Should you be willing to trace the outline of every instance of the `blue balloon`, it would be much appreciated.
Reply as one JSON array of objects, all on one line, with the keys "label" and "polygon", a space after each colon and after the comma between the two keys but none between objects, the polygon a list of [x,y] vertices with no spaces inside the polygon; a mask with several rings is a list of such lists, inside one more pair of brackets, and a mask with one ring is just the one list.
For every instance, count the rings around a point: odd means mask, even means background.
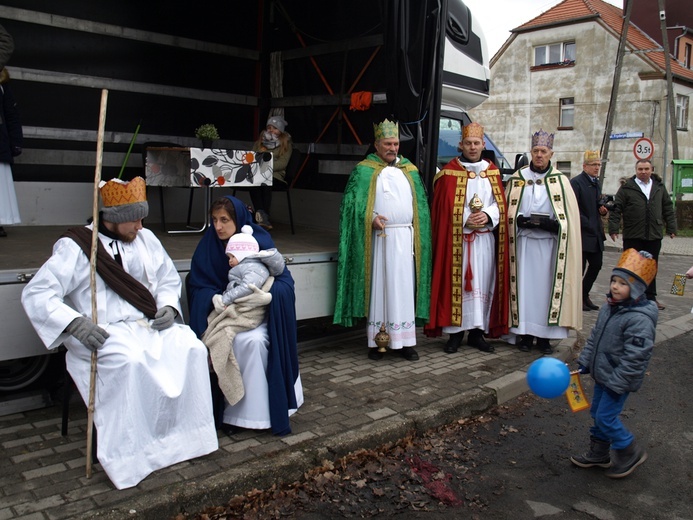
[{"label": "blue balloon", "polygon": [[534,361],[530,366],[527,372],[527,383],[532,392],[541,397],[549,399],[557,397],[561,395],[567,390],[570,380],[570,372],[566,364],[555,358],[551,357],[543,357]]}]

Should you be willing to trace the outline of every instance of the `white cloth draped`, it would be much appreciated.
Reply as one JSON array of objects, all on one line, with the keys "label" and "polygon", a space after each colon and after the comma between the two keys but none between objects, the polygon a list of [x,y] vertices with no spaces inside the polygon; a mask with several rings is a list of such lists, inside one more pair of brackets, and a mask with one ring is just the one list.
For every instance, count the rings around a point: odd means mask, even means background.
[{"label": "white cloth draped", "polygon": [[9,225],[22,223],[21,222],[12,173],[10,164],[4,163],[0,163],[0,225]]},{"label": "white cloth draped", "polygon": [[379,231],[374,231],[372,249],[372,278],[367,330],[368,347],[372,348],[376,347],[374,337],[380,328],[381,322],[385,321],[390,338],[389,348],[395,350],[416,345],[415,312],[415,265],[413,243],[413,197],[411,187],[405,175],[397,168],[388,166],[383,169],[377,179],[374,211],[387,218],[384,238]]},{"label": "white cloth draped", "polygon": [[[234,338],[233,351],[240,369],[245,391],[243,398],[234,405],[226,405],[223,416],[223,423],[250,429],[267,429],[271,427],[270,417],[268,384],[266,374],[269,342],[266,319],[261,325],[254,329],[238,333]],[[303,404],[304,398],[300,374],[295,383],[294,387],[298,408]],[[288,415],[293,415],[297,409],[290,409]]]},{"label": "white cloth draped", "polygon": [[[94,419],[98,434],[97,458],[117,489],[135,486],[151,472],[217,450],[218,444],[213,418],[206,349],[188,326],[181,324],[179,301],[182,280],[158,239],[149,231],[143,228],[132,243],[118,242],[124,269],[149,289],[159,308],[169,305],[179,310],[178,323],[163,331],[152,330],[144,314],[104,285],[103,280],[97,275],[97,302],[98,324],[111,335],[98,351]],[[63,238],[56,243],[51,257],[23,290],[22,303],[39,336],[50,350],[63,343],[67,348],[67,367],[84,401],[88,402],[91,351],[63,331],[75,317],[91,315],[91,292],[89,282],[89,259],[72,239]],[[109,253],[112,239],[98,235]]]}]

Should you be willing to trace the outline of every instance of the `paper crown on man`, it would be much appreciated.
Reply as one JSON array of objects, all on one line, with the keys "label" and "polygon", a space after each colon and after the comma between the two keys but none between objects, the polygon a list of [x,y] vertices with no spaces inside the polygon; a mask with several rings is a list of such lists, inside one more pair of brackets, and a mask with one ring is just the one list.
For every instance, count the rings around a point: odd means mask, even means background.
[{"label": "paper crown on man", "polygon": [[543,146],[553,149],[554,134],[549,134],[541,129],[532,135],[531,148],[538,146]]},{"label": "paper crown on man", "polygon": [[586,164],[597,161],[601,161],[601,158],[599,150],[586,150],[584,153],[583,159],[583,163]]},{"label": "paper crown on man", "polygon": [[118,179],[112,179],[108,181],[102,181],[99,186],[101,197],[103,203],[102,214],[104,220],[115,223],[120,223],[137,221],[145,218],[148,214],[148,203],[146,197],[146,183],[144,179],[138,176],[129,181],[125,181]]},{"label": "paper crown on man", "polygon": [[657,271],[657,262],[648,251],[638,251],[632,247],[623,252],[616,266],[612,272],[612,276],[618,276],[624,279],[631,286],[631,297],[635,299],[644,293],[647,287],[655,278]]},{"label": "paper crown on man", "polygon": [[386,118],[385,120],[377,124],[373,124],[374,136],[376,141],[381,139],[392,138],[399,139],[399,132],[398,123],[390,121]]},{"label": "paper crown on man", "polygon": [[475,122],[469,124],[464,126],[462,133],[462,138],[477,138],[484,139],[484,130],[483,126]]}]

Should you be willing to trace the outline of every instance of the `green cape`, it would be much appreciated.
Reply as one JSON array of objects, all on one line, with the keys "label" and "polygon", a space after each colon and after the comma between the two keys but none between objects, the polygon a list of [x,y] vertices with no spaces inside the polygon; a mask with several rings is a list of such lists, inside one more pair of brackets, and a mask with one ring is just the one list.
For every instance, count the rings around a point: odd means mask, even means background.
[{"label": "green cape", "polygon": [[[376,181],[379,174],[387,164],[375,154],[369,154],[366,159],[357,164],[350,176],[340,208],[340,233],[339,256],[337,276],[337,294],[334,315],[334,323],[349,327],[354,325],[356,320],[368,315],[371,285],[372,239],[372,226]],[[430,214],[427,197],[417,168],[406,158],[401,157],[397,167],[403,172],[410,184],[414,198],[414,245],[416,272],[416,324],[420,326],[428,321],[430,306],[431,245]]]}]

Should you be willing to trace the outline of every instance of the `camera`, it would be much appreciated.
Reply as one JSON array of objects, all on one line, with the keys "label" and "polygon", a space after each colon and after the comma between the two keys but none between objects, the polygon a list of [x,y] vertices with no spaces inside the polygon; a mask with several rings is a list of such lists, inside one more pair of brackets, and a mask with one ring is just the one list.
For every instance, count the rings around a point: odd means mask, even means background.
[{"label": "camera", "polygon": [[666,15],[664,10],[660,10],[662,11],[659,11],[659,18],[660,20],[664,20],[666,19]]},{"label": "camera", "polygon": [[614,200],[615,200],[613,195],[602,195],[599,200],[598,202],[600,206],[604,206],[607,210],[611,211],[613,208],[615,203]]}]

